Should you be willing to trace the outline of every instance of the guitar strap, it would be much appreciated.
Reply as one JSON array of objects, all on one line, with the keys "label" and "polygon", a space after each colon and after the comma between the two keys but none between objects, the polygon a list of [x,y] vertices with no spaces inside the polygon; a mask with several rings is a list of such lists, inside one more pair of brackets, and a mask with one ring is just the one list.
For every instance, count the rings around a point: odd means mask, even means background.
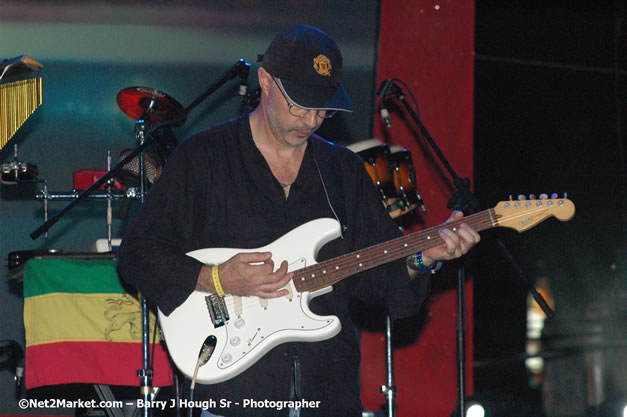
[{"label": "guitar strap", "polygon": [[315,136],[311,136],[311,140],[313,151],[314,161],[316,165],[323,183],[323,187],[327,195],[331,210],[333,211],[341,225],[342,237],[344,232],[348,230],[346,213],[343,177],[339,171],[341,166],[335,147],[336,145],[332,143]]}]

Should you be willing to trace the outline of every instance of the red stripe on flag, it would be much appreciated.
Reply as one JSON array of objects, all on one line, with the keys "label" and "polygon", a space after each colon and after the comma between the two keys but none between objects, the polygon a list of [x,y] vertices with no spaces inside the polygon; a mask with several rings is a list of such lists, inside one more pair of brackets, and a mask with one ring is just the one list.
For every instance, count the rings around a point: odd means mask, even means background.
[{"label": "red stripe on flag", "polygon": [[[138,343],[92,342],[59,342],[26,347],[25,381],[27,389],[48,385],[80,383],[134,386],[139,386],[140,381],[136,371],[142,367],[142,345]],[[153,386],[165,386],[172,385],[173,374],[167,354],[161,345],[155,346]],[[150,348],[152,353],[152,344]]]}]

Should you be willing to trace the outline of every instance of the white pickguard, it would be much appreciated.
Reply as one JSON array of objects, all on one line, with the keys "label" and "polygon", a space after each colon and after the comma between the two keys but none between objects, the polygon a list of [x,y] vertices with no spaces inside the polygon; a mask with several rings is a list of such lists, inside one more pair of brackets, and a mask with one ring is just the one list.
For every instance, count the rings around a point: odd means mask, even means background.
[{"label": "white pickguard", "polygon": [[[240,297],[228,295],[224,297],[230,317],[224,326],[214,328],[204,299],[208,294],[196,291],[191,294],[186,301],[167,317],[159,310],[159,319],[170,354],[177,367],[185,376],[192,378],[202,345],[208,336],[213,335],[217,338],[216,348],[208,362],[198,370],[197,382],[208,384],[222,382],[236,376],[247,369],[275,346],[290,341],[301,341],[310,342],[324,340],[335,336],[341,329],[341,323],[336,316],[317,316],[310,311],[309,302],[312,298],[331,291],[331,286],[315,292],[298,293],[290,281],[289,296],[265,300],[257,297]],[[186,254],[207,264],[217,264],[225,262],[237,253],[245,252],[270,251],[276,265],[287,259],[291,271],[316,264],[315,258],[320,248],[328,242],[340,236],[340,226],[336,220],[325,218],[309,222],[291,231],[266,247],[254,249],[238,249],[216,248],[196,250]]]}]

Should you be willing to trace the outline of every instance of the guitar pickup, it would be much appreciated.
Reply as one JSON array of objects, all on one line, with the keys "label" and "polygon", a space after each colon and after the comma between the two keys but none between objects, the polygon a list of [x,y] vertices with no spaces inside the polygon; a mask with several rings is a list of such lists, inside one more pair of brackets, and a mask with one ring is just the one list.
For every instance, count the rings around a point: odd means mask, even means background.
[{"label": "guitar pickup", "polygon": [[206,304],[214,327],[220,327],[226,324],[229,319],[228,309],[227,308],[223,297],[221,297],[216,294],[211,294],[205,297]]}]

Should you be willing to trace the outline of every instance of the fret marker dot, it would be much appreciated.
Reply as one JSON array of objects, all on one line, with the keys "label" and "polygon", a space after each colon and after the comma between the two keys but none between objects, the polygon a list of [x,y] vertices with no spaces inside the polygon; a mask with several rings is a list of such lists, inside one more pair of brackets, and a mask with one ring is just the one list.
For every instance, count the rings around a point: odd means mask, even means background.
[{"label": "fret marker dot", "polygon": [[359,267],[362,267],[364,265],[361,263],[359,263]]}]

